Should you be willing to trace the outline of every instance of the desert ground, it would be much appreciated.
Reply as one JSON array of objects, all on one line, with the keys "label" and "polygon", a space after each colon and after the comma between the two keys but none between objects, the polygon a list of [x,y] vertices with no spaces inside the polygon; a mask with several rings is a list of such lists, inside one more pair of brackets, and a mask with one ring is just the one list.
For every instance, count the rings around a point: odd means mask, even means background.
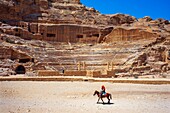
[{"label": "desert ground", "polygon": [[[0,83],[0,113],[28,113],[26,112],[35,113],[107,113],[165,113],[170,113],[170,85],[157,85],[129,84],[125,84],[119,83],[119,84],[104,82],[49,82],[15,81],[4,81]],[[93,92],[96,90],[100,90],[101,85],[105,85],[106,91],[112,94],[112,99],[110,104],[107,103],[107,99],[103,99],[106,103],[104,104],[101,103],[97,104],[97,96],[93,96]]]}]

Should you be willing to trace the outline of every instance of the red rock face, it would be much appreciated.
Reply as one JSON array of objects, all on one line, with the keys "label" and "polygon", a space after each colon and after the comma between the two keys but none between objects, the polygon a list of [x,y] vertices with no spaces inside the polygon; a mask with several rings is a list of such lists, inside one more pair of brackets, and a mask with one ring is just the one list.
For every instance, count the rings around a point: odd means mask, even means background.
[{"label": "red rock face", "polygon": [[0,2],[0,11],[2,12],[0,16],[0,20],[2,20],[9,23],[12,21],[23,21],[47,23],[62,24],[77,24],[96,25],[118,25],[126,23],[132,23],[137,20],[133,17],[126,15],[121,14],[113,15],[101,15],[99,12],[92,8],[88,8],[81,4],[79,0],[49,0],[51,1],[43,0],[13,0],[9,2],[8,0],[4,0]]},{"label": "red rock face", "polygon": [[148,40],[146,39],[151,39],[159,37],[156,33],[150,32],[144,29],[136,28],[131,28],[129,29],[125,28],[121,27],[123,28],[116,28],[102,40],[105,42],[110,42],[125,41],[132,41],[144,39]]},{"label": "red rock face", "polygon": [[[9,62],[10,66],[6,66],[14,71],[21,72],[19,71],[25,72],[25,70],[19,70],[19,66],[28,71],[34,70],[72,70],[67,72],[68,76],[73,74],[79,75],[83,70],[95,70],[93,75],[96,77],[105,77],[101,74],[105,73],[111,77],[114,73],[116,77],[121,76],[130,76],[143,75],[159,73],[162,71],[168,72],[170,60],[169,58],[170,42],[169,35],[170,37],[170,24],[168,20],[161,19],[153,20],[148,16],[138,19],[132,16],[124,14],[103,15],[93,8],[88,8],[80,3],[80,0],[0,0],[0,38],[1,46],[0,56],[1,58],[0,67]],[[82,71],[76,72],[72,71],[77,69]]]}]

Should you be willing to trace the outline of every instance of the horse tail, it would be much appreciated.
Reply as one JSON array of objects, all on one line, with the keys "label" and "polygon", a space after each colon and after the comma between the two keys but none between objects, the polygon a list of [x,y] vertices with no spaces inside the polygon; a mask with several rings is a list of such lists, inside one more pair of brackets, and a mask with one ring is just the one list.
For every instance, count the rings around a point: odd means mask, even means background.
[{"label": "horse tail", "polygon": [[112,95],[110,93],[110,99],[112,99]]}]

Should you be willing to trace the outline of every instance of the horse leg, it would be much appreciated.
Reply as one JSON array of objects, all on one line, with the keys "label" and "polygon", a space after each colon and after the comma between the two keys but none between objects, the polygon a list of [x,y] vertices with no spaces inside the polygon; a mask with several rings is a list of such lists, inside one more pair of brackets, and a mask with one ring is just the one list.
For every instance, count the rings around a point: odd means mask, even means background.
[{"label": "horse leg", "polygon": [[110,93],[109,97],[110,95],[110,99],[112,99],[112,95]]},{"label": "horse leg", "polygon": [[99,96],[97,103],[99,103],[100,98]]},{"label": "horse leg", "polygon": [[101,97],[102,102],[104,103],[103,99]]},{"label": "horse leg", "polygon": [[107,95],[108,103],[110,103],[109,95],[108,97]]}]

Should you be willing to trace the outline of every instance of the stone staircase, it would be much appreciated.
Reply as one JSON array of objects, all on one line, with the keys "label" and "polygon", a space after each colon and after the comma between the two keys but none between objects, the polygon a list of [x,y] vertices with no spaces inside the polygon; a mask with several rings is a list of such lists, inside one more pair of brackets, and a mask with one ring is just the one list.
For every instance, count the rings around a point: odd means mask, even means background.
[{"label": "stone staircase", "polygon": [[77,70],[78,68],[78,63],[81,63],[81,68],[83,62],[85,63],[87,71],[88,70],[103,70],[107,69],[107,65],[109,61],[110,65],[112,62],[114,66],[125,66],[130,65],[130,64],[142,50],[141,48],[147,43],[144,43],[134,42],[132,43],[128,42],[112,44],[100,44],[95,45],[83,44],[71,44],[71,45],[67,43],[54,43],[48,42],[52,45],[51,46],[50,48],[46,47],[32,47],[32,54],[38,62],[47,64],[48,69],[57,70],[65,69],[70,70]]}]

